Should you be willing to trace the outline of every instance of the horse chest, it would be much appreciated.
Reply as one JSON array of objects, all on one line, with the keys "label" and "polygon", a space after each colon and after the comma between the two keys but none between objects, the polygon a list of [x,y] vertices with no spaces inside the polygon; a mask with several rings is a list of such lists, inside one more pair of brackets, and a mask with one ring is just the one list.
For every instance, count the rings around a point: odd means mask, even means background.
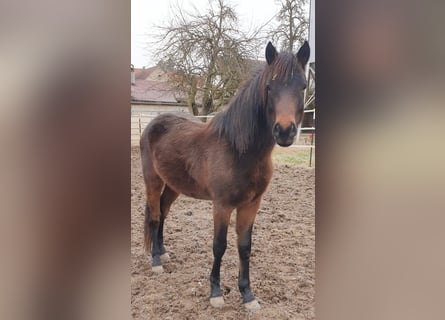
[{"label": "horse chest", "polygon": [[272,171],[265,167],[259,167],[253,172],[251,174],[249,178],[250,182],[249,187],[257,194],[263,194],[265,191],[271,179],[272,173]]},{"label": "horse chest", "polygon": [[260,165],[249,168],[244,171],[238,172],[238,174],[234,175],[231,186],[227,189],[231,191],[228,193],[229,197],[229,201],[232,205],[236,206],[242,203],[252,201],[261,196],[265,191],[271,179],[272,173],[272,168],[266,165]]}]

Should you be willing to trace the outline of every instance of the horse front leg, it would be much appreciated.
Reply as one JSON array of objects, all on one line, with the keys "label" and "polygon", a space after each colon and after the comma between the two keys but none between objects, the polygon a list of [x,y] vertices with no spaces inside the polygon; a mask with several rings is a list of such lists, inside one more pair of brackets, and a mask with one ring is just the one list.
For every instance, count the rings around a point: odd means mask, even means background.
[{"label": "horse front leg", "polygon": [[214,220],[214,230],[213,249],[214,261],[210,277],[211,293],[210,298],[210,302],[213,307],[222,307],[224,304],[224,300],[222,296],[222,292],[220,286],[220,269],[222,258],[225,252],[227,244],[227,231],[230,220],[230,216],[233,208],[226,208],[220,207],[214,204],[213,212]]},{"label": "horse front leg", "polygon": [[238,208],[237,213],[236,230],[238,238],[238,250],[240,262],[239,277],[238,286],[243,299],[243,303],[246,309],[253,311],[260,309],[260,305],[251,291],[250,284],[249,265],[250,261],[252,232],[254,221],[260,205],[260,199],[246,206]]}]

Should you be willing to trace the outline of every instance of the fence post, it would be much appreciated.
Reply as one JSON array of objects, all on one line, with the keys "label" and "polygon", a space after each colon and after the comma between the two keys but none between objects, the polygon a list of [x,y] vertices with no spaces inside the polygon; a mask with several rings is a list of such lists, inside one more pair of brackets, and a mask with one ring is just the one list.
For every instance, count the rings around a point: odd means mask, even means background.
[{"label": "fence post", "polygon": [[313,147],[313,138],[315,133],[312,133],[311,136],[311,141],[310,154],[309,163],[309,167],[311,167],[312,159],[313,149],[312,145]]},{"label": "fence post", "polygon": [[142,122],[141,118],[141,114],[139,112],[138,118],[139,132],[139,136],[141,139],[142,131],[142,126],[141,122]]},{"label": "fence post", "polygon": [[[312,149],[313,143],[315,132],[312,132],[311,137],[311,141],[310,154],[309,163],[309,167],[311,167],[312,159],[313,147]],[[314,108],[313,115],[313,126],[315,129],[315,110]]]}]

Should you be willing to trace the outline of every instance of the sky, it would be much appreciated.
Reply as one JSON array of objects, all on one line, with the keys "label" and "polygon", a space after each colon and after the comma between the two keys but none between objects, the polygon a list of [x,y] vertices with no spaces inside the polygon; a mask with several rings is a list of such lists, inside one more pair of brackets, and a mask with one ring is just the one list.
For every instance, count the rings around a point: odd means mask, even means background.
[{"label": "sky", "polygon": [[[152,66],[156,64],[151,58],[148,52],[147,43],[150,38],[149,35],[154,25],[160,25],[164,22],[168,22],[170,3],[178,2],[185,10],[191,11],[192,4],[198,8],[206,8],[208,4],[208,0],[131,0],[131,62],[136,68],[140,68],[144,66]],[[248,30],[265,23],[271,19],[279,10],[279,5],[273,0],[229,0],[235,7],[235,9],[238,14],[243,30]],[[268,43],[266,40],[264,46]]]}]

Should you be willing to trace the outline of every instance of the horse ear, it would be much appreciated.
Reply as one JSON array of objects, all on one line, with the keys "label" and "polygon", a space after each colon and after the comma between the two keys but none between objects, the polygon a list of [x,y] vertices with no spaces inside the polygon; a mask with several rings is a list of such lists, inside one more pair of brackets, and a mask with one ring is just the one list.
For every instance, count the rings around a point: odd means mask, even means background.
[{"label": "horse ear", "polygon": [[303,68],[304,69],[309,59],[310,53],[310,49],[309,45],[307,41],[306,40],[299,50],[296,55],[299,61]]},{"label": "horse ear", "polygon": [[268,64],[271,65],[271,64],[274,60],[277,55],[277,53],[276,48],[272,45],[273,44],[269,41],[266,48],[266,59]]}]

